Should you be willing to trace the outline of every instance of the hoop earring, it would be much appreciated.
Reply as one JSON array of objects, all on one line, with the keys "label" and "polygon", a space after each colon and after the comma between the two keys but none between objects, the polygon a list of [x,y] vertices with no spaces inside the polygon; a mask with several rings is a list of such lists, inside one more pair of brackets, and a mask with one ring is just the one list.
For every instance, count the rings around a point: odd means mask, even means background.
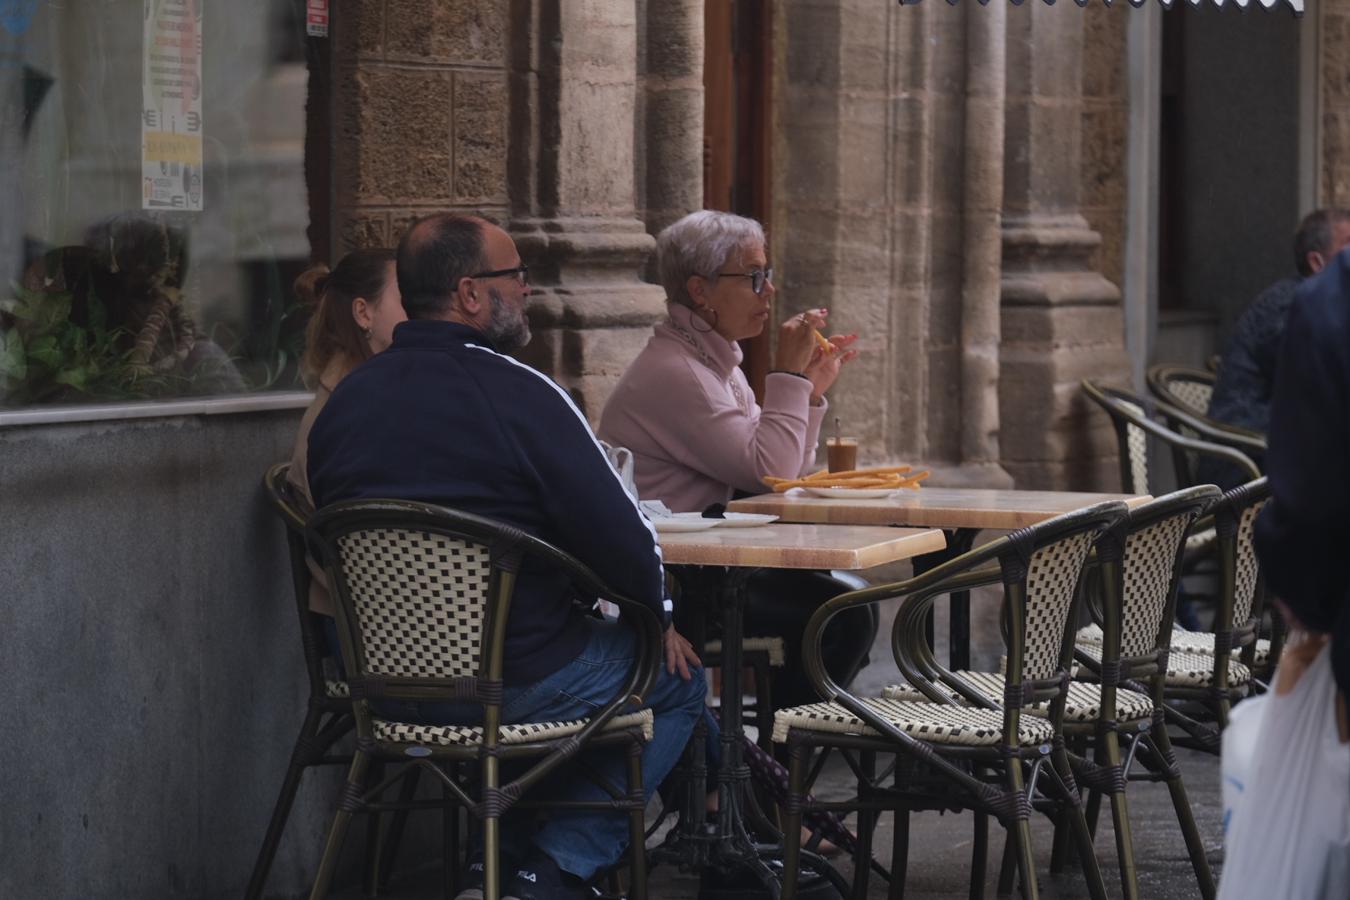
[{"label": "hoop earring", "polygon": [[[691,318],[690,326],[693,330],[699,333],[705,334],[710,333],[716,329],[718,318],[717,310],[706,306],[695,309],[695,313]],[[700,329],[693,323],[703,318],[697,312],[702,309],[705,309],[712,313],[712,321],[706,329]]]}]

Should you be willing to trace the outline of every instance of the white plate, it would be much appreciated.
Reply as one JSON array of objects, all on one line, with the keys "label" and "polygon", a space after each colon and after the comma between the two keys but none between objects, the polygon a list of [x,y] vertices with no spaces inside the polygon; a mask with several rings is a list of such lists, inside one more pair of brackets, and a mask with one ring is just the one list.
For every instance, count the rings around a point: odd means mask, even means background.
[{"label": "white plate", "polygon": [[713,521],[718,521],[720,526],[725,528],[763,526],[778,520],[780,516],[774,515],[730,512],[726,512],[723,519]]},{"label": "white plate", "polygon": [[654,517],[650,520],[658,532],[691,532],[707,530],[717,526],[722,520],[703,518],[700,513],[683,513],[665,517]]},{"label": "white plate", "polygon": [[805,487],[804,490],[811,495],[824,498],[847,499],[876,499],[889,497],[896,492],[897,488],[855,488],[833,487]]}]

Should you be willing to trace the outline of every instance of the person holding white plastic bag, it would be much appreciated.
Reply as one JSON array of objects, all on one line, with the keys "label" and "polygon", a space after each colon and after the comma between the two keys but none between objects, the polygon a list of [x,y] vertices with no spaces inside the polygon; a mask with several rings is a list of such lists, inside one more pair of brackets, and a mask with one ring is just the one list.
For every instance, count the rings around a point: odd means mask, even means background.
[{"label": "person holding white plastic bag", "polygon": [[1316,277],[1303,283],[1295,296],[1276,372],[1267,467],[1274,497],[1257,520],[1255,539],[1266,583],[1291,628],[1291,641],[1279,665],[1272,693],[1239,705],[1225,740],[1225,752],[1241,756],[1245,766],[1225,758],[1226,795],[1233,798],[1226,824],[1226,845],[1219,900],[1255,898],[1350,898],[1350,728],[1347,724],[1345,698],[1350,692],[1350,570],[1344,554],[1350,543],[1350,298],[1350,257],[1344,251]]}]

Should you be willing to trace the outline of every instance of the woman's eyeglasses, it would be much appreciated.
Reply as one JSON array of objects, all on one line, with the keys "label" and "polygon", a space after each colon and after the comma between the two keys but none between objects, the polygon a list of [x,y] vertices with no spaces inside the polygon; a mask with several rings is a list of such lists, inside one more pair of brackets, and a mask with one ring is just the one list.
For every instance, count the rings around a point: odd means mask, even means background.
[{"label": "woman's eyeglasses", "polygon": [[751,279],[751,288],[753,293],[757,295],[761,294],[766,283],[771,282],[773,273],[773,267],[768,267],[764,269],[757,269],[747,273],[736,273],[722,272],[716,273],[716,277],[746,277]]},{"label": "woman's eyeglasses", "polygon": [[515,278],[520,286],[525,287],[528,283],[528,266],[523,264],[519,266],[510,268],[477,273],[469,276],[474,279],[482,279],[511,276]]}]

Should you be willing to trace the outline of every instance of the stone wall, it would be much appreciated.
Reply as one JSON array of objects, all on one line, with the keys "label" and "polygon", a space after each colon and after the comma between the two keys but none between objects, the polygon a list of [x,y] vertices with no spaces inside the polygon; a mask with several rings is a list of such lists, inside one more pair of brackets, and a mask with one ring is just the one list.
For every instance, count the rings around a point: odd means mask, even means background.
[{"label": "stone wall", "polygon": [[853,0],[782,5],[776,18],[774,190],[771,225],[781,318],[814,306],[830,307],[832,331],[859,333],[861,355],[843,374],[829,400],[845,431],[862,438],[864,458],[956,462],[954,351],[959,331],[960,227],[958,209],[961,171],[960,54],[933,50],[961,46],[963,9],[934,4],[901,7]]},{"label": "stone wall", "polygon": [[1321,100],[1321,145],[1320,149],[1321,183],[1320,206],[1350,206],[1350,0],[1318,0],[1318,8],[1311,13],[1321,16],[1320,78]]},{"label": "stone wall", "polygon": [[437,210],[479,211],[503,219],[507,216],[508,53],[510,38],[507,4],[494,0],[350,0],[334,11],[332,23],[336,65],[334,159],[338,253],[357,247],[394,245],[412,218]]}]

